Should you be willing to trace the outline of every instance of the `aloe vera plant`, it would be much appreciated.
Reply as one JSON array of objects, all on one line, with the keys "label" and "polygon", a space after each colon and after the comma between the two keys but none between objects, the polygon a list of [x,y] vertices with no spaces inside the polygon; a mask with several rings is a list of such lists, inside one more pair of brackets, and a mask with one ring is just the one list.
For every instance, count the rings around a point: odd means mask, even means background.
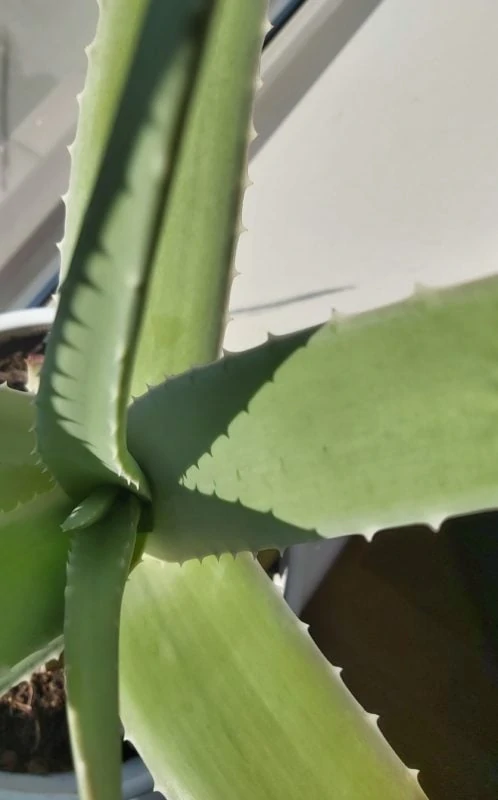
[{"label": "aloe vera plant", "polygon": [[272,340],[252,351],[220,357],[233,252],[237,237],[252,103],[266,14],[265,0],[105,0],[92,47],[73,158],[58,310],[48,344],[37,397],[1,388],[0,417],[3,445],[0,464],[0,599],[12,610],[0,633],[0,686],[4,691],[64,646],[71,742],[81,798],[111,800],[120,796],[120,722],[153,775],[156,786],[171,800],[273,800],[308,797],[365,800],[419,800],[425,796],[414,771],[402,763],[380,733],[375,716],[364,711],[345,688],[338,669],[327,663],[252,557],[258,550],[362,531],[367,538],[383,527],[422,521],[437,529],[446,516],[494,506],[498,451],[493,434],[498,408],[493,330],[498,300],[496,277],[443,291],[419,292],[404,303]]}]

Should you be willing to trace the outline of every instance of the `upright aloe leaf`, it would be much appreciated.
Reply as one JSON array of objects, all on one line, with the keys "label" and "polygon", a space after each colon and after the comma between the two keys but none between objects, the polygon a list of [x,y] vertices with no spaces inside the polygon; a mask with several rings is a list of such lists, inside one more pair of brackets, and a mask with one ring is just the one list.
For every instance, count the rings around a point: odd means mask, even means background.
[{"label": "upright aloe leaf", "polygon": [[115,119],[123,89],[133,57],[135,48],[149,0],[96,0],[99,6],[99,17],[96,35],[92,44],[87,48],[88,66],[85,82],[85,90],[79,98],[80,111],[76,138],[71,148],[72,163],[69,189],[66,199],[66,212],[64,238],[61,244],[61,260],[60,283],[62,283],[68,271],[81,226],[96,180]]},{"label": "upright aloe leaf", "polygon": [[38,430],[41,455],[65,490],[78,501],[105,481],[132,487],[147,496],[146,481],[126,448],[125,421],[131,371],[146,287],[168,200],[174,183],[177,150],[184,135],[198,74],[202,66],[202,51],[217,3],[201,0],[151,0],[107,150],[62,289],[58,311],[48,345],[38,396]]},{"label": "upright aloe leaf", "polygon": [[132,393],[137,396],[145,392],[148,384],[157,384],[168,375],[180,373],[194,365],[211,361],[218,357],[225,323],[225,307],[234,247],[240,230],[239,218],[242,190],[246,183],[246,155],[256,77],[263,37],[267,0],[211,0],[212,14],[177,160],[173,189],[162,215],[153,275],[147,297],[146,313],[133,375]]},{"label": "upright aloe leaf", "polygon": [[126,732],[151,770],[156,786],[170,800],[300,800],[307,798],[326,800],[423,800],[425,796],[412,773],[404,766],[384,740],[373,719],[361,709],[345,687],[338,673],[326,662],[257,564],[246,556],[223,556],[220,561],[191,562],[181,567],[146,557],[131,575],[124,595],[120,652],[121,713]]},{"label": "upright aloe leaf", "polygon": [[12,510],[19,504],[24,503],[36,496],[53,488],[53,481],[47,471],[41,466],[35,450],[36,441],[33,429],[34,423],[34,399],[32,395],[1,386],[0,391],[0,513]]},{"label": "upright aloe leaf", "polygon": [[0,631],[0,693],[6,690],[29,674],[49,657],[61,649],[68,538],[60,529],[60,524],[71,508],[68,499],[57,489],[52,489],[15,510],[0,514],[0,604],[4,611]]},{"label": "upright aloe leaf", "polygon": [[68,715],[74,763],[81,800],[118,800],[121,796],[121,761],[120,728],[118,709],[118,647],[120,610],[123,590],[128,574],[134,547],[139,513],[139,502],[129,494],[118,499],[108,516],[86,530],[75,535],[69,557],[64,630],[66,684],[68,701]]},{"label": "upright aloe leaf", "polygon": [[[381,528],[423,521],[437,528],[445,517],[498,505],[498,409],[497,378],[498,346],[488,332],[494,329],[498,308],[498,281],[493,278],[442,292],[417,295],[405,303],[327,325],[283,361],[271,376],[254,365],[270,364],[272,343],[228,361],[226,372],[220,364],[164,385],[135,405],[130,416],[130,446],[152,482],[156,505],[156,529],[148,546],[166,558],[183,559],[203,553],[286,545],[289,541],[289,528],[263,525],[267,514],[294,527],[292,541],[362,532],[369,536]],[[172,408],[185,410],[184,422],[173,431],[169,418]],[[157,432],[156,443],[141,436],[147,424]],[[248,524],[248,511],[260,516],[262,526]],[[177,444],[177,453],[165,447],[168,436]],[[251,389],[248,374],[256,379]]]}]

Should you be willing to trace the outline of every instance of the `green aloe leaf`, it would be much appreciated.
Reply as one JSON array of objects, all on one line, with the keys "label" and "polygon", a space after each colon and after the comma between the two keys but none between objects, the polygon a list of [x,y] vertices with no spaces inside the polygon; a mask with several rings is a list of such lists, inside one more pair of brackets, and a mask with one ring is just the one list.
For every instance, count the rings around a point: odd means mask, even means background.
[{"label": "green aloe leaf", "polygon": [[497,382],[498,346],[488,335],[495,322],[498,309],[498,280],[493,278],[445,291],[421,293],[406,302],[325,327],[279,369],[273,380],[252,399],[248,411],[235,418],[227,431],[185,476],[184,485],[232,502],[238,501],[254,510],[270,508],[278,518],[327,536],[360,532],[373,533],[376,529],[414,522],[426,522],[438,528],[444,517],[496,506],[498,487],[498,405]]},{"label": "green aloe leaf", "polygon": [[[498,462],[498,372],[498,344],[488,335],[495,323],[498,307],[498,280],[490,279],[448,290],[416,295],[405,303],[336,322],[322,328],[278,366],[272,376],[259,375],[264,381],[247,392],[243,404],[239,385],[272,348],[271,342],[254,352],[233,357],[225,374],[219,365],[207,366],[201,377],[181,378],[166,384],[135,405],[130,416],[130,441],[133,451],[152,481],[156,503],[156,528],[149,547],[163,557],[180,560],[203,553],[286,545],[292,541],[362,532],[368,537],[381,528],[423,521],[437,528],[445,517],[497,506]],[[150,439],[139,445],[139,430],[144,430],[141,407],[157,437],[154,448]],[[185,410],[182,422],[169,420],[171,408]],[[272,515],[282,524],[276,539],[275,528],[264,523]],[[252,529],[248,522],[247,510],[255,515]],[[169,435],[179,452],[167,445]],[[293,526],[292,537],[283,523]]]},{"label": "green aloe leaf", "polygon": [[119,491],[117,487],[105,485],[97,489],[93,492],[79,505],[74,508],[68,517],[63,523],[61,528],[65,531],[73,531],[87,528],[101,519],[111,508],[115,501]]},{"label": "green aloe leaf", "polygon": [[305,346],[313,332],[311,330],[269,341],[266,346],[249,351],[240,356],[228,356],[212,365],[194,370],[172,379],[150,391],[131,406],[129,414],[128,442],[131,450],[147,472],[154,498],[154,528],[147,538],[147,551],[171,561],[180,561],[209,554],[247,549],[249,540],[254,551],[262,547],[287,545],[313,537],[313,533],[283,523],[272,515],[257,512],[185,488],[180,484],[184,475],[221,436],[225,435],[232,420],[247,409],[251,399],[293,353]]},{"label": "green aloe leaf", "polygon": [[212,14],[176,164],[174,186],[163,213],[141,337],[133,375],[132,394],[137,396],[145,392],[148,384],[157,384],[168,375],[180,373],[194,365],[211,361],[218,357],[225,324],[225,311],[234,247],[240,231],[239,215],[242,192],[246,182],[246,157],[256,77],[263,37],[267,0],[211,0]]},{"label": "green aloe leaf", "polygon": [[60,650],[64,610],[64,594],[69,537],[61,531],[60,524],[71,508],[69,501],[58,488],[39,496],[15,510],[0,514],[0,604],[5,611],[0,628],[0,692],[5,691],[31,673],[33,669]]},{"label": "green aloe leaf", "polygon": [[84,91],[79,98],[80,110],[76,137],[71,149],[71,171],[69,189],[66,198],[66,210],[64,236],[61,247],[60,285],[67,274],[81,227],[83,218],[91,197],[117,112],[123,89],[130,67],[149,0],[98,0],[99,16],[95,40],[87,47],[88,64]]},{"label": "green aloe leaf", "polygon": [[6,512],[42,493],[46,492],[53,488],[54,484],[49,474],[39,463],[39,457],[36,453],[36,439],[33,431],[34,421],[34,399],[32,395],[2,386],[0,390],[0,512]]},{"label": "green aloe leaf", "polygon": [[120,649],[121,713],[126,732],[151,770],[157,788],[171,800],[289,800],[305,798],[367,800],[422,800],[425,796],[411,771],[407,770],[382,737],[373,719],[362,710],[344,686],[338,673],[325,660],[257,564],[247,556],[212,558],[178,567],[146,556],[130,577],[124,595]]},{"label": "green aloe leaf", "polygon": [[[38,397],[38,438],[42,458],[68,494],[80,501],[103,483],[114,483],[132,488],[145,497],[148,493],[146,481],[126,447],[125,423],[131,372],[147,284],[163,216],[173,182],[175,161],[199,67],[199,60],[214,5],[206,0],[151,0],[109,143],[72,257],[71,264],[62,287],[58,310],[47,348]],[[131,16],[133,26],[137,24],[136,14]]]},{"label": "green aloe leaf", "polygon": [[130,494],[119,498],[107,516],[86,530],[74,536],[69,556],[64,627],[65,665],[69,723],[73,756],[80,798],[84,800],[118,800],[121,796],[121,752],[118,698],[118,656],[119,620],[122,595],[132,558],[139,515],[139,504],[136,498]]}]

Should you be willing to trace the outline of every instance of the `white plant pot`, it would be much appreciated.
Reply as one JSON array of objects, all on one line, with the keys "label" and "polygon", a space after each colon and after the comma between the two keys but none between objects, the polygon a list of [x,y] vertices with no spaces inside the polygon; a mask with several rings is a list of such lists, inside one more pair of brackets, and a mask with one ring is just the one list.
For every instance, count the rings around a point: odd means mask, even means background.
[{"label": "white plant pot", "polygon": [[[78,795],[74,773],[64,773],[41,776],[0,772],[0,800],[50,800],[55,797],[59,800],[78,800]],[[153,781],[141,760],[137,757],[130,760],[123,765],[122,778],[122,794],[123,800],[134,800],[135,798],[143,800],[155,800],[162,796],[153,792]]]},{"label": "white plant pot", "polygon": [[[53,797],[59,800],[77,800],[78,796],[74,772],[38,776],[4,772],[0,771],[0,800],[48,800]],[[55,315],[55,308],[34,308],[0,314],[0,338],[5,334],[26,335],[44,328],[49,330]],[[122,800],[161,798],[159,794],[153,792],[153,780],[140,758],[136,757],[123,764],[122,779]]]},{"label": "white plant pot", "polygon": [[45,328],[49,330],[55,315],[55,309],[51,307],[45,307],[41,308],[36,308],[19,310],[0,314],[0,336],[7,333],[29,335],[33,330],[37,330]]}]

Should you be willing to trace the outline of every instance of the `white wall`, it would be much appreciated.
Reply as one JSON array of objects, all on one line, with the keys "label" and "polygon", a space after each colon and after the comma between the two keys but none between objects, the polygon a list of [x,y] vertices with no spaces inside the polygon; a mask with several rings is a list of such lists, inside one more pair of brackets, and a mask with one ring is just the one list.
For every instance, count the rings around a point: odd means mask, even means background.
[{"label": "white wall", "polygon": [[[227,333],[227,347],[239,348],[263,341],[265,330],[280,332],[327,318],[332,307],[348,311],[380,304],[409,295],[415,282],[447,285],[496,271],[498,260],[498,2],[494,0],[383,0],[286,118],[277,133],[269,138],[253,159],[250,172],[254,185],[246,197],[244,221],[250,232],[242,237],[236,264],[243,274],[234,281],[231,306],[236,310],[321,292],[322,297],[236,315]],[[355,0],[344,0],[338,11],[355,10]],[[315,57],[316,37],[308,42],[310,59]],[[333,288],[356,287],[333,294]]]},{"label": "white wall", "polygon": [[[2,120],[1,129],[2,139],[7,132],[8,145],[0,166],[0,270],[13,257],[56,206],[61,195],[66,190],[70,162],[66,148],[73,138],[77,111],[76,95],[82,88],[86,66],[84,48],[93,38],[97,15],[97,0],[0,0],[0,38],[2,47],[8,47],[8,59],[3,58],[0,67],[0,81],[2,93],[7,82],[7,121]],[[9,307],[12,285],[0,294],[0,308]],[[15,273],[24,272],[24,266],[15,268]],[[15,283],[16,275],[7,282]],[[20,276],[21,287],[25,278]]]},{"label": "white wall", "polygon": [[83,49],[93,37],[98,12],[96,0],[0,0],[0,30],[7,34],[9,45],[9,125],[14,131],[25,117],[36,108],[39,102],[71,74],[83,75],[86,68],[86,57]]}]

